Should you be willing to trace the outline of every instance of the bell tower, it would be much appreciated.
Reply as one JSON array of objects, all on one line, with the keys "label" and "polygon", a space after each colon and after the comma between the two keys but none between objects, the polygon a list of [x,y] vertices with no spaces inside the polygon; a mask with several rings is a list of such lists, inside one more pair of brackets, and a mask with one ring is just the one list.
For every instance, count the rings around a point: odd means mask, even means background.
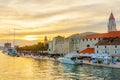
[{"label": "bell tower", "polygon": [[112,11],[109,18],[108,27],[108,32],[117,31],[116,26],[115,18],[114,17]]}]

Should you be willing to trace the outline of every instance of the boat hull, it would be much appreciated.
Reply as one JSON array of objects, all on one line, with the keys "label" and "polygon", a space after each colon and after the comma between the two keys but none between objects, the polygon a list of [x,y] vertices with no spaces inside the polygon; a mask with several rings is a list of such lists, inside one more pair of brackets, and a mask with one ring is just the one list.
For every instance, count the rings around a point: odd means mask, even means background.
[{"label": "boat hull", "polygon": [[59,60],[61,63],[74,64],[82,64],[84,62],[82,60],[76,59],[78,60],[73,60],[65,58],[59,58]]},{"label": "boat hull", "polygon": [[19,55],[17,51],[13,48],[8,48],[7,50],[3,50],[2,53],[3,53],[10,56],[15,57],[19,57]]},{"label": "boat hull", "polygon": [[9,53],[8,51],[8,55],[11,56],[15,57],[15,56],[19,57],[19,55],[15,53]]}]

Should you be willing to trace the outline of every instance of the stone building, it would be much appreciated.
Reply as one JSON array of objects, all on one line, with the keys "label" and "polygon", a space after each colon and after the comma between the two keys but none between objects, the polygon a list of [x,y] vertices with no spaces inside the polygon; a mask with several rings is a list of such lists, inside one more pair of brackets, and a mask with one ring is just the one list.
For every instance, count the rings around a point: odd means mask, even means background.
[{"label": "stone building", "polygon": [[111,38],[112,36],[112,38],[116,37],[120,37],[119,33],[120,35],[120,31],[117,31],[116,26],[115,17],[114,19],[113,13],[111,13],[109,18],[108,27],[108,32],[106,33],[96,34],[92,34],[84,36],[80,41],[80,49],[79,50],[81,51],[88,48],[94,48],[96,43],[99,43],[97,42],[101,41],[106,38]]},{"label": "stone building", "polygon": [[[106,53],[110,55],[116,54],[120,54],[120,38],[116,37],[113,37],[109,38],[105,38],[97,43],[95,46],[95,53],[102,53],[100,54],[105,53]],[[119,35],[120,35],[120,34],[119,33]]]},{"label": "stone building", "polygon": [[48,42],[49,46],[49,50],[48,48],[50,54],[55,54],[53,53],[57,54],[55,53],[60,54],[64,54],[64,55],[68,53],[70,53],[74,51],[80,50],[81,46],[80,48],[80,41],[84,36],[88,34],[93,34],[89,32],[90,33],[78,34],[74,34],[66,38],[65,38],[61,36],[54,37],[53,40]]},{"label": "stone building", "polygon": [[[53,53],[64,54],[71,53],[71,52],[79,50],[80,52],[85,50],[88,49],[86,50],[90,49],[94,50],[95,53],[102,53],[107,51],[102,50],[104,48],[101,46],[105,46],[107,44],[103,45],[99,44],[102,40],[104,42],[105,39],[108,39],[109,42],[110,39],[108,38],[120,38],[120,31],[117,31],[116,26],[115,17],[114,19],[113,13],[111,13],[109,18],[108,27],[108,32],[106,33],[95,33],[83,34],[85,35],[81,34],[75,34],[70,36],[66,38],[59,36],[58,36],[54,38],[53,39],[49,44],[50,44],[49,47],[49,48]],[[110,50],[113,50],[111,49],[109,50],[109,54],[115,53],[119,53],[119,50],[115,50],[111,51],[113,53],[110,53]],[[119,44],[114,44],[114,45],[110,44],[109,46],[116,46],[116,45],[119,46]],[[98,50],[100,48],[96,48],[97,45],[100,46],[101,50]],[[111,48],[113,47],[109,47]]]},{"label": "stone building", "polygon": [[58,37],[54,37],[53,40],[48,42],[48,46],[49,44],[48,49],[48,50],[50,54],[59,54],[63,53],[63,47],[64,41],[64,37],[60,36],[56,36]]},{"label": "stone building", "polygon": [[11,43],[4,43],[4,50],[8,50],[6,49],[11,48]]}]

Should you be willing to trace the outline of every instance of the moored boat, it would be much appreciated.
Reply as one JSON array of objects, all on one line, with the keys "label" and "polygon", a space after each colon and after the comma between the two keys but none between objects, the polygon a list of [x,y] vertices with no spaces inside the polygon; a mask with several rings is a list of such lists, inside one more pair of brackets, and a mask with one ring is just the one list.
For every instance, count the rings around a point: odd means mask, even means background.
[{"label": "moored boat", "polygon": [[15,48],[8,48],[8,49],[3,51],[3,53],[9,55],[9,56],[13,56],[14,58],[14,56],[19,57],[19,54]]},{"label": "moored boat", "polygon": [[73,53],[68,54],[64,57],[59,58],[58,60],[62,63],[75,64],[82,64],[83,62],[83,60],[82,60],[77,52],[73,52]]}]

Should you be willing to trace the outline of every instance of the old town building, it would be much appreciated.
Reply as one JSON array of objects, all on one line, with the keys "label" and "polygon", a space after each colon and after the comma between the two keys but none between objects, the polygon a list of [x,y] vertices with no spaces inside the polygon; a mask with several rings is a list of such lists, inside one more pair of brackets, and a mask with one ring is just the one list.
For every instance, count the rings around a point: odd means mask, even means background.
[{"label": "old town building", "polygon": [[[119,50],[120,47],[119,46],[120,31],[117,31],[116,26],[115,17],[114,19],[113,13],[111,13],[109,18],[108,27],[108,32],[106,33],[92,33],[81,35],[83,34],[75,34],[70,36],[66,38],[60,36],[53,38],[53,39],[49,44],[49,49],[50,53],[52,51],[53,53],[64,54],[71,53],[71,52],[79,50],[80,52],[84,51],[85,53],[85,51],[89,52],[90,49],[90,51],[93,50],[92,52],[97,53],[106,53],[111,54],[116,53],[120,53]],[[115,40],[112,42],[108,45],[107,45],[108,43],[106,41],[110,42],[111,39]],[[118,48],[113,48],[115,47],[118,46],[116,47]],[[117,42],[114,41],[118,40],[117,41]],[[113,46],[114,46],[114,47],[110,47]],[[109,46],[109,51],[108,49]],[[99,45],[99,49],[98,47]]]}]

